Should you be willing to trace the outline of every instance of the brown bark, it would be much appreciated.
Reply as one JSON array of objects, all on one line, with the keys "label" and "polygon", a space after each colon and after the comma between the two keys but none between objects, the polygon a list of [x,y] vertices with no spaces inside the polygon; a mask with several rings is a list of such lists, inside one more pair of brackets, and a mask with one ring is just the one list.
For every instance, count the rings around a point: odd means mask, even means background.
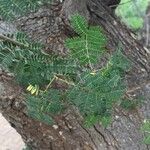
[{"label": "brown bark", "polygon": [[[69,27],[68,19],[73,12],[78,12],[85,16],[93,24],[97,24],[102,26],[108,38],[108,47],[109,51],[113,50],[117,47],[119,42],[122,44],[124,54],[134,63],[134,71],[130,72],[127,76],[131,90],[129,94],[144,95],[146,99],[142,107],[129,113],[124,111],[120,108],[115,108],[113,116],[113,122],[109,127],[105,129],[100,125],[98,124],[91,128],[85,128],[82,124],[82,117],[80,116],[75,108],[68,109],[62,115],[55,118],[56,123],[54,126],[50,126],[30,118],[27,115],[23,94],[23,89],[16,84],[11,76],[4,72],[0,72],[0,109],[5,117],[11,124],[21,135],[26,144],[32,147],[33,150],[106,150],[146,150],[150,148],[141,142],[143,138],[143,134],[139,130],[142,121],[145,117],[149,118],[150,105],[148,101],[150,97],[149,93],[150,91],[149,83],[150,69],[150,54],[147,49],[138,43],[133,33],[120,23],[118,19],[113,15],[111,10],[97,0],[88,0],[90,1],[82,0],[66,0],[63,4],[54,5],[49,7],[43,7],[37,13],[33,13],[26,17],[20,18],[17,24],[19,28],[27,33],[34,40],[39,40],[44,43],[45,43],[47,51],[54,51],[65,52],[65,48],[63,46],[63,40],[69,32],[66,27],[67,24]],[[132,87],[135,86],[136,90]]]}]

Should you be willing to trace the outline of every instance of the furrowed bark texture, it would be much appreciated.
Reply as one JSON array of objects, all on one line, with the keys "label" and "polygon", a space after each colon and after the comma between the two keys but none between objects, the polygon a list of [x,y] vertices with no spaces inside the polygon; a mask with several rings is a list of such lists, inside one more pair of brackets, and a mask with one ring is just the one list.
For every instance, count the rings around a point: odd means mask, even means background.
[{"label": "furrowed bark texture", "polygon": [[150,71],[150,54],[148,50],[138,43],[133,33],[130,31],[115,18],[111,10],[100,1],[96,0],[66,0],[61,4],[57,3],[52,6],[45,6],[35,13],[29,14],[28,16],[20,18],[17,22],[17,28],[27,33],[33,40],[37,40],[42,42],[45,44],[47,52],[56,51],[62,53],[60,54],[67,52],[63,45],[64,39],[69,35],[73,34],[69,26],[68,18],[75,12],[81,13],[83,15],[89,20],[91,24],[97,24],[102,26],[108,38],[108,49],[111,53],[118,46],[118,42],[122,44],[124,54],[133,62],[134,66],[132,71],[126,75],[129,84],[130,90],[129,94],[131,95],[135,94],[136,96],[141,95],[145,95],[145,100],[143,106],[131,112],[124,111],[120,108],[115,108],[113,116],[113,122],[109,127],[105,129],[98,124],[91,128],[85,128],[82,123],[82,119],[76,109],[74,108],[69,109],[60,116],[55,117],[56,124],[53,126],[49,126],[38,121],[31,119],[27,115],[23,93],[23,89],[16,84],[10,74],[2,71],[0,73],[0,109],[5,117],[23,138],[24,142],[34,150],[149,150],[148,146],[142,143],[143,134],[140,130],[140,127],[144,118],[150,118],[150,105],[149,101],[150,97],[150,85],[149,81]]}]

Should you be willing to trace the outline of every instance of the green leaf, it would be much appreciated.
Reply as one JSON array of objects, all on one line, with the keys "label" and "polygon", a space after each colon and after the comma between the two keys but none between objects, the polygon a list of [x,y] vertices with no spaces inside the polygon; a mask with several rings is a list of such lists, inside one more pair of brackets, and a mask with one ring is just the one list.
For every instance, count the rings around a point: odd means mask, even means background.
[{"label": "green leaf", "polygon": [[101,27],[88,27],[87,23],[86,23],[84,18],[78,15],[76,15],[72,17],[71,22],[72,26],[74,29],[79,35],[80,36],[66,39],[65,44],[71,51],[70,52],[71,57],[72,57],[77,60],[78,60],[81,65],[87,65],[87,64],[91,66],[93,64],[97,63],[97,62],[100,58],[101,57],[103,52],[104,52],[104,48],[106,44],[106,39],[100,28]]},{"label": "green leaf", "polygon": [[107,127],[111,124],[112,120],[112,117],[110,116],[103,116],[101,119],[101,121],[102,125],[106,128]]},{"label": "green leaf", "polygon": [[148,120],[146,120],[141,128],[141,131],[145,133],[145,136],[143,142],[146,144],[150,144],[150,121]]},{"label": "green leaf", "polygon": [[89,115],[85,117],[84,120],[85,120],[84,123],[85,127],[89,127],[88,128],[92,126],[98,122],[98,117],[94,115]]},{"label": "green leaf", "polygon": [[[103,116],[107,116],[109,113],[109,117],[108,115],[109,118],[114,104],[121,99],[124,94],[126,90],[125,84],[124,83],[117,72],[115,76],[104,76],[101,72],[97,72],[96,75],[91,75],[90,72],[85,72],[81,77],[82,80],[78,83],[78,85],[73,88],[68,92],[69,94],[68,96],[70,100],[80,111],[83,116],[87,116],[88,119],[93,119],[89,123],[100,120],[101,119],[96,119],[96,117],[101,118],[99,117],[104,118],[100,121],[104,121],[105,126],[106,125],[105,120],[106,118],[101,117]],[[88,124],[87,122],[86,120],[86,124]]]},{"label": "green leaf", "polygon": [[144,143],[149,145],[150,143],[150,136],[146,137],[145,137],[143,141]]},{"label": "green leaf", "polygon": [[42,92],[38,95],[37,96],[29,95],[26,96],[26,103],[28,114],[31,117],[35,119],[43,122],[48,124],[52,124],[54,122],[52,118],[52,116],[53,116],[60,113],[63,109],[64,105],[63,107],[62,96],[61,91],[52,89],[50,89],[50,90],[46,92]]},{"label": "green leaf", "polygon": [[131,63],[127,57],[122,54],[120,47],[119,47],[117,51],[112,55],[109,61],[109,63],[113,66],[111,67],[115,70],[118,70],[122,72],[129,70],[131,67]]},{"label": "green leaf", "polygon": [[71,20],[71,24],[74,30],[79,34],[83,34],[87,32],[88,25],[87,20],[82,16],[77,14],[72,16],[70,22]]},{"label": "green leaf", "polygon": [[143,125],[141,129],[141,130],[145,132],[146,130],[146,132],[150,132],[150,121],[146,121]]},{"label": "green leaf", "polygon": [[11,20],[11,21],[16,17],[24,15],[28,12],[32,10],[33,11],[37,10],[39,7],[40,6],[44,4],[44,3],[48,3],[51,1],[49,0],[24,0],[26,1],[22,0],[0,0],[0,13],[2,17],[6,20]]}]

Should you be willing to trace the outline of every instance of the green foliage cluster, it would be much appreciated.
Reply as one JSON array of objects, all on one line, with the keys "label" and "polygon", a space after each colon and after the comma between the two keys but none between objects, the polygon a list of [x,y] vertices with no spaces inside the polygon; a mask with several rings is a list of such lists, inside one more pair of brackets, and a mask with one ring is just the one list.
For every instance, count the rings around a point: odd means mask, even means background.
[{"label": "green foliage cluster", "polygon": [[121,0],[121,4],[123,5],[119,5],[116,11],[116,14],[121,17],[122,21],[126,23],[130,28],[134,29],[138,29],[142,28],[143,24],[143,20],[146,12],[146,9],[149,3],[149,0],[130,0],[132,1],[126,0]]},{"label": "green foliage cluster", "polygon": [[26,86],[30,83],[30,84],[42,86],[48,83],[51,78],[53,78],[53,74],[73,74],[76,67],[73,61],[70,61],[54,55],[53,56],[47,55],[41,51],[42,47],[42,45],[38,43],[34,43],[30,41],[24,33],[18,33],[12,35],[8,35],[8,37],[15,39],[15,41],[19,43],[17,45],[15,44],[10,41],[0,41],[0,59],[2,66],[8,69],[15,74],[16,79],[21,85]]},{"label": "green foliage cluster", "polygon": [[96,63],[104,51],[104,48],[106,44],[106,39],[100,28],[101,27],[89,27],[87,22],[84,17],[77,15],[79,16],[74,15],[76,16],[73,16],[71,22],[72,26],[76,33],[78,33],[79,36],[72,38],[67,39],[66,42],[66,47],[68,47],[70,49],[71,57],[77,59],[77,61],[82,65],[84,65],[89,64],[91,68],[93,63]]},{"label": "green foliage cluster", "polygon": [[61,91],[54,89],[50,89],[49,91],[41,92],[36,96],[31,96],[29,93],[26,97],[26,103],[27,107],[28,115],[35,119],[48,124],[52,124],[53,122],[53,116],[60,113],[63,109],[64,108],[63,103],[63,96]]},{"label": "green foliage cluster", "polygon": [[145,121],[142,127],[141,128],[142,132],[146,133],[145,134],[145,137],[143,141],[145,144],[150,144],[150,121],[149,120],[145,120]]},{"label": "green foliage cluster", "polygon": [[[71,50],[66,58],[62,58],[53,54],[51,55],[46,54],[41,51],[42,47],[39,43],[31,43],[24,34],[20,33],[11,36],[18,44],[11,43],[9,40],[0,42],[0,57],[2,64],[15,74],[17,81],[28,89],[33,95],[27,95],[26,105],[27,105],[28,114],[33,118],[49,124],[53,122],[53,116],[60,113],[65,108],[65,104],[75,105],[79,110],[84,118],[84,122],[86,126],[90,126],[100,121],[106,127],[111,121],[111,115],[115,104],[122,99],[126,90],[126,85],[124,81],[124,72],[129,69],[129,63],[126,57],[122,54],[120,49],[115,52],[104,67],[96,70],[94,66],[96,65],[105,52],[105,46],[107,42],[106,38],[100,27],[94,27],[96,26],[89,27],[87,22],[81,15],[74,15],[71,20],[72,28],[77,32],[78,36],[66,39],[65,46]],[[54,86],[55,83],[65,85],[58,88]]]},{"label": "green foliage cluster", "polygon": [[95,124],[96,122],[100,122],[103,124],[107,124],[105,123],[107,119],[110,120],[110,117],[112,113],[113,106],[116,102],[120,101],[124,94],[126,90],[126,86],[124,82],[122,77],[123,73],[129,66],[127,66],[127,61],[120,51],[117,51],[110,59],[110,60],[107,65],[107,67],[105,67],[101,70],[99,70],[94,74],[90,74],[90,70],[86,71],[82,74],[81,75],[81,79],[76,86],[69,90],[69,98],[72,103],[78,107],[82,115],[86,118],[85,123],[88,127],[91,124]]},{"label": "green foliage cluster", "polygon": [[0,0],[0,11],[1,17],[2,17],[6,20],[12,20],[16,17],[21,16],[32,10],[33,11],[34,11],[40,6],[46,3],[50,3],[52,1],[50,0]]}]

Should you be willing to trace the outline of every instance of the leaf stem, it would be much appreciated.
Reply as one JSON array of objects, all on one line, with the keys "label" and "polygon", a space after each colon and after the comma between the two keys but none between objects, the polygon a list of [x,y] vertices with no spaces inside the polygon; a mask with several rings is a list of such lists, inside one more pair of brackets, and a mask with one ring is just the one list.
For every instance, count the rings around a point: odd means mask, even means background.
[{"label": "leaf stem", "polygon": [[26,45],[15,40],[1,34],[0,35],[0,39],[6,41],[7,41],[16,45],[22,47],[28,48],[28,45]]},{"label": "leaf stem", "polygon": [[86,37],[86,46],[85,44],[86,47],[87,55],[89,63],[89,66],[92,71],[93,69],[90,59],[88,47],[87,35],[85,35]]},{"label": "leaf stem", "polygon": [[53,77],[53,78],[46,87],[46,88],[44,92],[46,92],[51,85],[52,83],[56,78],[56,76]]}]

